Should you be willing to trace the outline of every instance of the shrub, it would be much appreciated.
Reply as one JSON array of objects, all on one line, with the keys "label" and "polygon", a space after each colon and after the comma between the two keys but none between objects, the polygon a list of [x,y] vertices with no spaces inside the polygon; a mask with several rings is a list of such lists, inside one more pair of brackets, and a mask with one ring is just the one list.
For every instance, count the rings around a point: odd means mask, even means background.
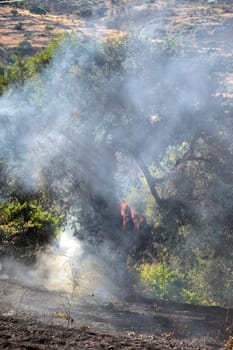
[{"label": "shrub", "polygon": [[18,15],[18,11],[14,8],[11,10],[11,14],[14,16]]},{"label": "shrub", "polygon": [[29,55],[33,52],[33,48],[30,42],[26,40],[25,40],[21,42],[20,42],[17,47],[16,52],[18,55],[22,56]]},{"label": "shrub", "polygon": [[21,203],[17,200],[0,205],[0,243],[9,242],[17,248],[24,248],[29,247],[33,250],[50,242],[58,235],[59,230],[63,217],[61,216],[53,216],[50,212],[46,211],[36,202],[25,202]]},{"label": "shrub", "polygon": [[29,10],[32,13],[36,14],[45,15],[47,14],[49,10],[48,9],[45,5],[41,4],[42,5],[32,5]]},{"label": "shrub", "polygon": [[16,30],[23,30],[23,24],[24,23],[20,22],[16,24],[14,28]]},{"label": "shrub", "polygon": [[101,17],[105,16],[107,9],[105,6],[101,6],[97,8],[96,13],[99,17]]},{"label": "shrub", "polygon": [[86,17],[91,17],[93,13],[92,9],[86,5],[81,5],[79,11],[78,9],[77,15],[81,17],[88,18]]},{"label": "shrub", "polygon": [[16,2],[15,6],[18,8],[23,9],[25,8],[25,4],[22,0],[22,2]]},{"label": "shrub", "polygon": [[45,31],[50,31],[54,29],[54,27],[50,25],[46,25],[45,27]]},{"label": "shrub", "polygon": [[182,288],[184,285],[184,280],[182,275],[176,271],[171,270],[166,264],[162,263],[156,264],[148,265],[150,264],[144,264],[139,267],[139,272],[140,280],[148,285],[152,289],[156,296],[163,300],[174,300],[178,301],[178,300],[182,299]]},{"label": "shrub", "polygon": [[[5,90],[10,85],[23,85],[25,81],[32,78],[42,71],[50,62],[57,47],[62,41],[64,39],[63,37],[58,40],[53,39],[46,49],[37,53],[32,57],[23,57],[19,54],[18,56],[14,57],[15,61],[14,63],[4,68],[3,72],[0,76],[0,96]],[[25,41],[24,44],[20,44],[20,51],[22,47],[25,49],[29,49],[28,43],[25,48]]]},{"label": "shrub", "polygon": [[207,305],[201,301],[200,298],[196,292],[188,290],[189,289],[184,288],[183,290],[182,288],[182,294],[184,302],[188,303],[189,304],[202,304],[203,306],[203,304]]}]

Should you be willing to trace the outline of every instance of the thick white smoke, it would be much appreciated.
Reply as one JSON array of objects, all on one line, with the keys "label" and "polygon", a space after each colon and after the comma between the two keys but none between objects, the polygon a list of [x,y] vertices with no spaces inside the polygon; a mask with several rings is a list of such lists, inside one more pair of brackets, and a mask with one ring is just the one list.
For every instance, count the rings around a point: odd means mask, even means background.
[{"label": "thick white smoke", "polygon": [[117,296],[123,296],[123,292],[121,286],[117,286],[116,278],[119,278],[119,274],[118,269],[122,269],[122,266],[118,266],[120,260],[105,247],[91,247],[75,238],[71,229],[67,227],[61,234],[58,240],[45,251],[38,254],[36,264],[32,266],[26,266],[12,258],[6,258],[2,260],[1,270],[1,278],[10,279],[16,279],[25,285],[25,287],[44,288],[49,291],[55,291],[61,293],[67,293],[78,298],[92,297],[96,300],[107,301]]},{"label": "thick white smoke", "polygon": [[[159,165],[166,146],[172,142],[174,129],[183,121],[187,121],[186,130],[192,125],[199,122],[195,120],[196,114],[202,114],[206,107],[210,89],[210,72],[215,63],[215,57],[209,57],[204,64],[199,55],[195,56],[179,52],[172,60],[161,56],[161,61],[143,49],[148,46],[134,47],[134,39],[126,56],[126,64],[129,68],[122,77],[123,86],[116,83],[118,77],[113,73],[107,78],[102,77],[99,70],[97,77],[100,82],[92,92],[88,90],[84,80],[85,74],[80,77],[79,72],[86,69],[86,74],[93,73],[93,66],[89,67],[97,51],[101,62],[101,43],[97,49],[91,40],[87,44],[88,50],[71,42],[75,39],[64,41],[63,46],[59,48],[50,65],[41,75],[19,88],[10,88],[0,99],[0,147],[3,152],[1,156],[12,170],[10,175],[15,176],[23,182],[26,188],[33,189],[40,183],[42,170],[52,169],[56,176],[62,167],[68,170],[66,179],[57,176],[57,187],[64,185],[65,181],[69,182],[69,168],[76,168],[82,182],[82,176],[89,186],[102,193],[101,180],[104,186],[108,179],[106,166],[110,161],[106,154],[98,154],[98,144],[104,136],[110,143],[115,132],[118,136],[118,143],[128,147],[130,144],[141,145],[137,149],[138,155],[146,159],[153,160]],[[8,262],[8,270],[13,270],[16,275],[26,282],[44,286],[50,290],[63,290],[67,292],[74,290],[81,295],[100,295],[105,298],[120,290],[115,276],[119,276],[119,271],[123,271],[118,254],[113,254],[105,244],[101,247],[92,247],[74,238],[72,230],[67,223],[66,229],[61,234],[59,240],[52,245],[51,251],[38,254],[36,266],[33,270]],[[147,136],[132,127],[128,135],[128,141],[121,134],[125,124],[127,130],[129,122],[124,114],[124,109],[120,114],[117,101],[112,102],[116,107],[111,114],[101,110],[104,104],[109,105],[115,96],[134,113],[146,124],[152,115],[158,114],[161,119],[166,116],[166,127],[154,137],[145,141]],[[114,193],[116,198],[121,193],[123,185],[127,182],[128,174],[123,174]],[[92,173],[89,166],[94,160],[98,165],[98,174]],[[107,101],[101,100],[108,89],[114,91]],[[72,127],[76,128],[75,140],[68,135]],[[56,157],[61,160],[57,168],[53,161]],[[113,132],[106,136],[106,130],[113,126]],[[85,111],[85,121],[78,113]],[[190,112],[195,116],[193,122],[189,116]],[[115,127],[119,119],[122,127]],[[152,29],[144,27],[145,34]],[[135,67],[141,67],[140,75]],[[109,194],[113,189],[108,187]],[[104,192],[107,198],[108,191]]]}]

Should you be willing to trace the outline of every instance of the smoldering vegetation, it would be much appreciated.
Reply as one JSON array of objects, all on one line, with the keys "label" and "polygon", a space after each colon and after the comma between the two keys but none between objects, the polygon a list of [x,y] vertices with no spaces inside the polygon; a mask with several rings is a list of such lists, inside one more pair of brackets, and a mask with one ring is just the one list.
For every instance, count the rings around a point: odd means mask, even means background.
[{"label": "smoldering vegetation", "polygon": [[[231,304],[232,210],[232,105],[217,97],[220,73],[224,72],[216,54],[208,55],[182,47],[171,53],[170,47],[131,34],[101,43],[91,39],[80,40],[74,35],[67,37],[60,43],[50,65],[39,74],[33,75],[25,83],[10,87],[0,98],[1,146],[1,159],[5,170],[5,180],[8,186],[13,183],[20,184],[20,194],[26,197],[50,192],[51,200],[68,219],[75,237],[86,244],[77,242],[76,252],[71,259],[75,270],[69,269],[69,279],[73,273],[91,275],[91,287],[112,293],[118,284],[123,287],[127,280],[126,263],[127,257],[132,255],[132,235],[122,230],[119,205],[121,199],[126,198],[133,189],[142,200],[137,204],[133,198],[131,204],[144,213],[151,225],[150,245],[144,258],[147,263],[164,261],[185,276],[198,302],[199,284],[203,285],[208,303]],[[35,280],[39,280],[41,271],[46,285],[56,286],[55,275],[63,285],[68,285],[59,274],[58,262],[53,257],[54,271],[48,254],[40,253],[36,265]],[[16,194],[8,195],[2,191],[2,203]],[[161,252],[164,246],[169,253],[164,258]],[[169,288],[179,294],[177,287],[174,283]],[[94,278],[99,272],[101,277],[98,281]],[[224,288],[216,289],[220,283]],[[59,250],[59,260],[63,253]],[[51,253],[56,257],[56,250]],[[84,277],[83,282],[90,278]]]}]

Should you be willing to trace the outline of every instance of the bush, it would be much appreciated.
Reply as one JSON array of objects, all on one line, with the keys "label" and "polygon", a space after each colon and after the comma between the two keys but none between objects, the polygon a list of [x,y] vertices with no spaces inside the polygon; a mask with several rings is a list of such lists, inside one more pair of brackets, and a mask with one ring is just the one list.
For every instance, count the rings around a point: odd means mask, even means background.
[{"label": "bush", "polygon": [[11,10],[11,14],[14,16],[18,15],[18,11],[14,8]]},{"label": "bush", "polygon": [[101,17],[105,16],[106,12],[107,12],[107,8],[105,6],[101,6],[97,8],[96,13],[99,17]]},{"label": "bush", "polygon": [[32,13],[36,14],[45,15],[47,14],[49,10],[48,9],[45,5],[41,4],[42,5],[32,5],[29,10]]},{"label": "bush", "polygon": [[25,7],[25,3],[23,1],[21,2],[16,2],[15,7],[22,9],[26,8]]},{"label": "bush", "polygon": [[29,247],[32,251],[52,241],[58,234],[63,218],[62,216],[53,216],[50,212],[46,211],[36,202],[25,202],[21,203],[17,200],[0,205],[0,244],[8,243],[17,248],[25,248]]},{"label": "bush", "polygon": [[139,272],[140,280],[151,288],[158,298],[165,300],[169,300],[180,301],[182,298],[182,290],[184,286],[184,280],[182,275],[176,271],[171,270],[166,264],[162,263],[153,264],[152,265],[146,264],[140,265]]},{"label": "bush", "polygon": [[[3,68],[2,75],[0,72],[0,96],[5,90],[10,85],[23,85],[25,81],[32,78],[42,71],[50,62],[56,49],[60,42],[60,40],[55,40],[54,38],[45,50],[38,52],[35,56],[31,57],[22,57],[26,50],[28,55],[30,53],[27,51],[32,49],[29,42],[25,43],[25,41],[19,44],[19,49],[18,56],[14,57],[15,63]],[[21,51],[24,50],[24,53]],[[20,51],[22,54],[21,56]]]},{"label": "bush", "polygon": [[29,55],[33,52],[33,48],[30,42],[26,40],[25,40],[21,42],[20,42],[17,47],[16,52],[18,55],[22,56]]},{"label": "bush", "polygon": [[23,30],[23,24],[24,23],[20,22],[16,24],[14,28],[16,30]]},{"label": "bush", "polygon": [[91,17],[93,13],[92,9],[86,5],[81,5],[79,11],[78,9],[77,15],[81,17],[88,18],[86,17]]},{"label": "bush", "polygon": [[54,29],[54,27],[50,25],[46,25],[45,27],[45,31],[50,31]]}]

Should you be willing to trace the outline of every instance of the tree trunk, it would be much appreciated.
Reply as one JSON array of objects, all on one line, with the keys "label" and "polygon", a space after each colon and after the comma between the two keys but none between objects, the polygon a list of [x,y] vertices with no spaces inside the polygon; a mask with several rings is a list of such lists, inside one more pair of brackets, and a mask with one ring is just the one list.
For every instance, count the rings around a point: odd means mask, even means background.
[{"label": "tree trunk", "polygon": [[152,195],[155,199],[159,207],[160,206],[161,208],[162,204],[162,201],[159,195],[158,194],[157,190],[155,188],[155,180],[153,176],[150,173],[146,165],[142,159],[138,158],[136,160],[139,166],[143,172],[149,187]]}]

